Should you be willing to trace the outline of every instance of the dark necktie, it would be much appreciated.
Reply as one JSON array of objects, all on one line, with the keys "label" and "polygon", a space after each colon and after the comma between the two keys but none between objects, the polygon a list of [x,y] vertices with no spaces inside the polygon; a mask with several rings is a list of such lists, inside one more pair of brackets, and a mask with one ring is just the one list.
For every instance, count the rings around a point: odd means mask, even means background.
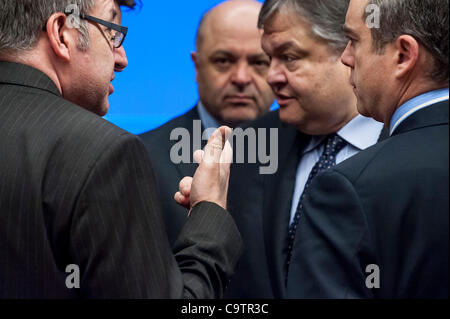
[{"label": "dark necktie", "polygon": [[305,185],[304,190],[298,204],[296,212],[293,220],[289,228],[288,251],[287,255],[286,272],[286,280],[292,255],[292,251],[296,232],[299,220],[303,212],[303,201],[306,193],[312,181],[317,174],[330,168],[336,165],[336,155],[348,144],[336,134],[331,134],[333,135],[329,135],[325,142],[325,148],[321,156],[313,168],[311,172]]}]

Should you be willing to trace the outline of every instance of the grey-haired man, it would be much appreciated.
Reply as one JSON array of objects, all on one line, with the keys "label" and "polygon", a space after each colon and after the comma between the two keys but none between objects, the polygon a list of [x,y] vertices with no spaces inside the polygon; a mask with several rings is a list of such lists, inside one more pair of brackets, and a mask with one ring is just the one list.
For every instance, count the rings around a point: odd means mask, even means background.
[{"label": "grey-haired man", "polygon": [[172,253],[166,234],[159,201],[156,195],[155,177],[145,148],[136,137],[103,120],[100,116],[109,110],[108,96],[115,91],[111,83],[115,73],[126,68],[127,60],[122,44],[127,29],[120,26],[121,15],[119,5],[133,6],[135,1],[93,0],[45,0],[1,0],[0,5],[0,236],[0,298],[179,298],[183,297],[212,298],[221,296],[241,250],[241,241],[233,220],[225,210],[229,164],[219,164],[218,157],[231,155],[228,147],[223,152],[226,129],[217,130],[210,140],[194,181],[190,216]]},{"label": "grey-haired man", "polygon": [[275,93],[280,108],[278,112],[270,114],[254,123],[254,127],[275,127],[279,129],[279,168],[276,174],[263,176],[251,165],[233,165],[232,170],[229,195],[230,211],[234,216],[243,237],[246,249],[226,296],[232,298],[286,298],[286,283],[295,232],[301,216],[302,202],[312,180],[322,171],[349,158],[380,140],[383,124],[358,114],[355,97],[350,82],[350,70],[340,62],[340,56],[348,43],[342,29],[349,0],[268,0],[263,5],[259,18],[259,26],[263,29],[262,46],[271,59],[268,75],[268,82]]}]

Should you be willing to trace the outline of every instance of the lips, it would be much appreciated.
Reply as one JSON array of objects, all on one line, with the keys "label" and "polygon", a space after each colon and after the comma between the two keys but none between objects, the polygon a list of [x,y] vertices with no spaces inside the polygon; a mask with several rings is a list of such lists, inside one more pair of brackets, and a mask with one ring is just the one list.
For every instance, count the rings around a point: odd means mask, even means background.
[{"label": "lips", "polygon": [[289,96],[282,94],[277,93],[276,96],[277,103],[282,107],[288,104],[293,98]]},{"label": "lips", "polygon": [[254,100],[253,97],[249,96],[241,95],[233,95],[231,96],[227,96],[226,99],[229,102],[233,104],[246,104],[250,103]]},{"label": "lips", "polygon": [[114,75],[111,80],[109,84],[109,93],[110,95],[114,93],[114,87],[112,83],[111,82],[114,81],[115,77]]}]

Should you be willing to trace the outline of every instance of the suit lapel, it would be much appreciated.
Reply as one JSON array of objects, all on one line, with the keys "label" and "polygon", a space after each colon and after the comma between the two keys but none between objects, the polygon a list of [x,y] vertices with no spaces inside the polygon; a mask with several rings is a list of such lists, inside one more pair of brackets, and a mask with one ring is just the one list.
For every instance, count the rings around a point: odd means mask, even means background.
[{"label": "suit lapel", "polygon": [[286,254],[290,213],[292,198],[294,192],[297,167],[300,160],[300,154],[308,139],[294,128],[286,126],[280,127],[279,142],[279,169],[276,174],[267,176],[264,181],[263,206],[263,218],[266,248],[269,268],[270,278],[276,299],[285,297],[285,286],[284,279]]},{"label": "suit lapel", "polygon": [[[185,128],[189,131],[191,138],[191,142],[190,146],[191,150],[191,161],[193,158],[194,146],[193,139],[196,138],[194,132],[194,128],[193,124],[194,120],[201,120],[196,106],[183,117],[184,121],[184,124],[179,126]],[[176,164],[175,166],[180,175],[180,180],[185,177],[194,175],[198,165],[192,161],[191,163],[184,163]],[[203,131],[203,127],[202,125],[201,131]]]},{"label": "suit lapel", "polygon": [[379,137],[378,141],[377,141],[378,143],[383,141],[387,139],[388,137],[389,139],[389,128],[385,125],[382,130]]}]

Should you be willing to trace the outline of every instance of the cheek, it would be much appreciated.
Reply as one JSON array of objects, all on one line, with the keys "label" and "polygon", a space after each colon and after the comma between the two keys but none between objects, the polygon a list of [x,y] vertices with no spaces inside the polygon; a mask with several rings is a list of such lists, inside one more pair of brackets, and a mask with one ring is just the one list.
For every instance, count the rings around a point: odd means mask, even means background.
[{"label": "cheek", "polygon": [[213,94],[212,93],[216,94],[225,88],[229,81],[229,77],[228,73],[216,72],[218,71],[212,70],[204,70],[206,71],[199,72],[199,85],[203,86],[205,89],[209,91],[209,94]]},{"label": "cheek", "polygon": [[316,95],[321,93],[322,86],[321,84],[314,75],[304,75],[300,76],[292,76],[288,78],[288,82],[292,92],[293,97],[297,99],[303,108],[308,108],[308,104],[311,104],[310,100],[313,100]]},{"label": "cheek", "polygon": [[376,65],[372,65],[372,61],[371,61],[363,56],[359,55],[355,57],[355,68],[354,70],[355,76],[359,78],[361,83],[362,78],[363,79],[369,77],[374,72],[369,69],[373,69],[376,68]]},{"label": "cheek", "polygon": [[253,82],[255,87],[260,94],[266,97],[273,98],[274,98],[274,94],[272,89],[270,85],[268,83],[266,78],[262,77],[255,77]]},{"label": "cheek", "polygon": [[288,87],[289,85],[291,92],[292,90],[292,94],[298,97],[304,94],[305,91],[307,86],[305,82],[304,76],[300,75],[293,74],[289,74],[286,76]]}]

